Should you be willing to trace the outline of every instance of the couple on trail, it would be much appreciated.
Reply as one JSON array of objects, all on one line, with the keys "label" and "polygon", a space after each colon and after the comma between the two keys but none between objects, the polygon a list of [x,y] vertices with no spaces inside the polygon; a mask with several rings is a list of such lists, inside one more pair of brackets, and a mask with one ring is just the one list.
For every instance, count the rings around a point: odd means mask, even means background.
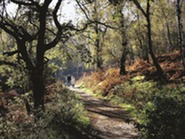
[{"label": "couple on trail", "polygon": [[68,75],[66,79],[67,79],[67,83],[66,84],[67,86],[71,86],[74,87],[75,79],[73,76],[69,75]]}]

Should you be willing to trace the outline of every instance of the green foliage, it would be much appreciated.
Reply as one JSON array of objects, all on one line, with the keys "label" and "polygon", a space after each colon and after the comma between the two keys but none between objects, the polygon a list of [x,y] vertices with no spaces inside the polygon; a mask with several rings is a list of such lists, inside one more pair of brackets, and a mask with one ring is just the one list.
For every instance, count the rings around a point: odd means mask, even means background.
[{"label": "green foliage", "polygon": [[27,73],[25,69],[24,70],[24,65],[21,64],[22,67],[17,68],[7,65],[0,65],[0,74],[2,81],[0,84],[2,87],[7,86],[11,87],[15,86],[19,86],[25,89],[25,87],[26,89],[28,85],[29,87],[29,83],[28,76],[25,74]]},{"label": "green foliage", "polygon": [[146,113],[148,121],[147,120],[146,127],[143,128],[145,132],[145,137],[147,134],[147,138],[152,139],[162,139],[160,138],[169,139],[184,139],[185,133],[184,134],[185,128],[185,114],[184,116],[185,110],[185,101],[183,101],[179,100],[172,96],[168,96],[163,95],[156,97],[153,103],[155,107],[154,109],[146,108]]},{"label": "green foliage", "polygon": [[[84,110],[83,105],[80,101],[80,98],[74,94],[75,93],[70,91],[66,88],[65,88],[61,82],[57,82],[55,86],[54,91],[56,94],[55,98],[52,98],[51,102],[46,106],[47,111],[46,114],[47,115],[49,114],[53,115],[53,112],[57,115],[61,117],[59,118],[61,123],[78,125],[83,124],[83,126],[85,126],[87,125],[89,121],[88,121],[89,119],[85,117],[86,113]],[[56,107],[53,107],[55,103],[58,104]],[[54,120],[55,120],[54,116],[53,119]],[[62,91],[61,89],[62,87]],[[53,110],[50,110],[51,109]],[[48,114],[47,113],[48,111]]]},{"label": "green foliage", "polygon": [[1,60],[6,62],[10,64],[5,64],[1,63],[0,66],[0,77],[1,77],[0,81],[0,85],[3,89],[5,85],[6,86],[11,87],[15,86],[19,86],[25,89],[28,85],[29,83],[28,79],[27,72],[25,69],[25,65],[21,59],[20,61],[20,58],[18,54],[15,54],[11,56],[8,56],[8,54],[2,54],[4,53],[11,52],[15,51],[17,46],[15,40],[11,38],[8,34],[3,31],[2,32],[0,35],[0,51],[3,53],[0,53],[0,62]]},{"label": "green foliage", "polygon": [[185,135],[184,133],[185,127],[184,122],[185,124],[185,115],[184,117],[185,109],[185,104],[184,85],[173,85],[175,84],[161,86],[157,82],[151,81],[146,81],[143,76],[136,76],[130,80],[120,85],[115,86],[112,90],[114,95],[111,95],[110,98],[112,102],[119,104],[128,110],[132,115],[138,123],[137,127],[141,130],[143,138],[152,139],[161,139],[165,138],[172,139],[183,139]]},{"label": "green foliage", "polygon": [[[81,3],[90,20],[101,22],[101,24],[90,24],[86,31],[81,33],[77,34],[65,44],[61,43],[53,49],[47,51],[45,55],[45,63],[48,59],[52,61],[45,65],[44,77],[47,81],[45,83],[50,84],[54,81],[52,75],[57,71],[66,68],[68,64],[70,65],[69,59],[71,59],[79,65],[80,60],[91,64],[91,66],[96,63],[98,58],[102,61],[105,67],[118,64],[121,56],[122,48],[121,42],[122,38],[120,26],[120,14],[116,9],[122,8],[124,15],[124,23],[127,31],[128,43],[128,63],[130,64],[132,58],[140,57],[145,58],[148,53],[146,42],[146,22],[143,14],[136,7],[132,5],[133,1],[124,1],[120,4],[121,0],[110,0],[112,5],[104,1],[95,1],[90,4]],[[181,133],[184,129],[181,121],[184,122],[184,117],[179,118],[184,112],[184,96],[185,86],[180,87],[160,86],[157,82],[150,80],[146,81],[144,76],[137,76],[131,79],[126,80],[120,77],[117,71],[112,74],[95,74],[84,83],[85,86],[92,87],[94,92],[105,95],[116,104],[124,103],[124,107],[127,107],[136,119],[145,136],[149,138],[180,138],[185,134]],[[82,116],[83,112],[82,104],[77,101],[75,96],[70,93],[65,89],[61,92],[62,84],[57,84],[54,91],[59,93],[54,94],[50,102],[46,104],[47,110],[43,115],[43,119],[38,120],[36,124],[31,117],[23,116],[30,122],[26,123],[23,119],[23,123],[16,124],[8,118],[6,122],[1,116],[0,129],[3,127],[2,134],[7,133],[12,138],[20,136],[31,138],[66,138],[63,131],[63,127],[74,125],[85,125],[90,121]],[[173,48],[177,48],[177,34],[175,8],[175,3],[171,1],[156,1],[151,3],[151,11],[152,37],[155,53],[160,54],[166,52],[169,45],[173,45]],[[36,53],[38,41],[37,33],[39,23],[37,10],[33,7],[19,6],[15,20],[9,19],[13,25],[14,21],[18,27],[16,34],[22,34],[26,31],[33,35],[36,40],[30,41],[26,41],[25,47],[28,53],[28,57],[34,66],[37,64],[36,57]],[[0,65],[0,90],[5,83],[8,87],[19,86],[26,89],[30,84],[28,73],[25,69],[26,67],[20,59],[23,56],[16,54],[10,57],[0,54],[0,59],[8,62],[15,63],[20,65],[16,71],[12,66]],[[0,52],[11,52],[17,50],[17,43],[9,35],[0,29],[1,36],[0,43]],[[44,36],[46,43],[52,42],[57,33],[51,17],[51,8],[47,11],[48,15],[46,23],[47,29]],[[145,10],[146,2],[139,0],[138,1]],[[64,38],[72,35],[74,33],[65,32]],[[182,19],[185,12],[185,6],[182,4]],[[36,134],[28,135],[28,131],[35,132]],[[96,49],[94,46],[96,41],[99,42]],[[170,67],[170,63],[162,67]],[[21,104],[20,108],[25,108]],[[19,115],[19,111],[14,115]],[[7,15],[4,19],[8,18]],[[59,48],[60,45],[63,49]],[[107,25],[107,28],[103,24]]]},{"label": "green foliage", "polygon": [[145,101],[150,101],[151,98],[150,97],[151,94],[154,95],[157,89],[157,83],[153,81],[144,81],[144,76],[137,76],[133,78],[132,79],[125,82],[119,86],[115,86],[112,90],[113,94],[114,94],[122,98],[123,101],[127,103],[132,103],[139,108],[141,104],[142,105],[144,105],[142,104],[147,102]]},{"label": "green foliage", "polygon": [[[121,80],[121,84],[115,82],[113,78],[118,78],[113,70],[108,70],[104,73],[101,73],[101,77],[99,73],[93,73],[89,76],[81,81],[85,87],[95,88],[95,92],[102,95],[102,91],[96,91],[101,90],[100,87],[106,86],[104,84],[104,82],[108,82],[110,86],[112,82],[116,83],[111,85],[111,89],[105,94],[109,94],[103,99],[107,99],[113,103],[121,106],[125,108],[131,114],[133,118],[137,123],[137,128],[142,132],[142,138],[151,139],[162,139],[166,138],[173,139],[181,139],[185,136],[184,132],[185,128],[185,115],[184,117],[185,109],[185,88],[184,84],[172,84],[174,83],[166,84],[161,84],[158,82],[151,80],[146,80],[144,76],[136,76],[132,78]],[[93,83],[92,80],[96,80],[96,84]],[[88,81],[91,81],[91,84],[89,85]],[[99,88],[97,88],[96,87],[98,83]],[[107,80],[110,79],[110,81]]]},{"label": "green foliage", "polygon": [[46,107],[45,111],[41,114],[41,118],[37,119],[33,115],[27,116],[23,103],[23,101],[17,101],[13,103],[9,104],[9,112],[4,116],[0,115],[0,137],[3,139],[13,139],[11,138],[20,139],[31,139],[35,138],[44,139],[69,139],[67,138],[75,139],[76,136],[82,136],[81,132],[88,126],[89,122],[89,118],[86,117],[86,113],[84,110],[83,105],[80,101],[78,96],[77,96],[72,92],[65,88],[61,82],[57,82],[59,83],[54,84],[48,88],[47,100]]}]

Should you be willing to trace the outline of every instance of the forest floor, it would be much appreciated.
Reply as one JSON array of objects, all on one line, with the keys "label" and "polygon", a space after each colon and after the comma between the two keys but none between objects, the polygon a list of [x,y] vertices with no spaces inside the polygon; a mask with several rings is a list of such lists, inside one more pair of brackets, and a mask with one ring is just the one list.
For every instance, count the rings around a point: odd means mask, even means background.
[{"label": "forest floor", "polygon": [[134,139],[138,138],[139,134],[137,130],[134,126],[134,121],[132,121],[128,113],[124,110],[121,107],[109,104],[108,102],[102,99],[97,98],[88,93],[86,93],[83,91],[77,88],[71,88],[69,89],[73,91],[77,94],[80,95],[82,100],[84,103],[86,110],[87,108],[89,119],[90,117],[90,125],[87,132],[91,134],[92,136],[89,138],[94,138],[99,139],[97,138],[104,139]]}]

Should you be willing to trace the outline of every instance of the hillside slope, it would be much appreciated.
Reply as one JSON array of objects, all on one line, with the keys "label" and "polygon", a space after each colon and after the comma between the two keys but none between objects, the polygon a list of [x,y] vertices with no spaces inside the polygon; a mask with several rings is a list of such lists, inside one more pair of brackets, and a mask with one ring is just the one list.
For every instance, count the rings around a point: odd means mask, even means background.
[{"label": "hillside slope", "polygon": [[148,138],[152,139],[165,138],[172,139],[176,138],[180,139],[184,139],[185,133],[184,134],[185,126],[185,86],[185,77],[183,74],[183,68],[180,59],[180,55],[176,52],[160,56],[158,59],[164,71],[167,81],[160,81],[157,76],[155,68],[151,63],[147,63],[146,61],[138,60],[132,65],[127,67],[127,75],[123,76],[119,76],[119,68],[110,68],[103,71],[93,72],[89,74],[84,75],[77,83],[81,88],[87,89],[94,93],[95,95],[122,107],[130,113],[135,121],[137,121],[136,127],[142,132],[142,138]]}]

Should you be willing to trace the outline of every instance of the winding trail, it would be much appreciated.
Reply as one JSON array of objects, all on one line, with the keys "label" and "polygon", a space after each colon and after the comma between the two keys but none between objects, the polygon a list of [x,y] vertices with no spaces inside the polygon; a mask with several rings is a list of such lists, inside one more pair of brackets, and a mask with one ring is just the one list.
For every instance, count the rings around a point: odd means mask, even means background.
[{"label": "winding trail", "polygon": [[91,121],[89,129],[89,133],[93,134],[93,137],[90,138],[99,139],[138,139],[138,132],[137,130],[132,123],[127,112],[122,109],[121,107],[112,105],[107,102],[104,100],[96,98],[89,94],[85,93],[81,90],[77,88],[69,88],[77,94],[81,96],[82,101],[83,101],[86,108]]}]

